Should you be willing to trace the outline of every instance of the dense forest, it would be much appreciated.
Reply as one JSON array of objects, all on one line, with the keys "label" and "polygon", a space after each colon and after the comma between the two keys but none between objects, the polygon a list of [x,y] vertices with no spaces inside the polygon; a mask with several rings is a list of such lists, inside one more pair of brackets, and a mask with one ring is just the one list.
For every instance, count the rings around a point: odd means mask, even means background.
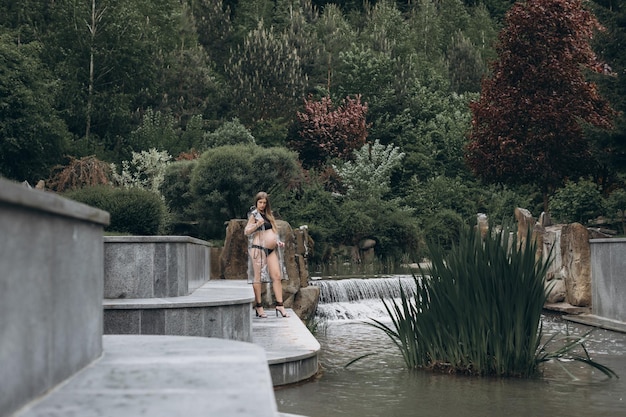
[{"label": "dense forest", "polygon": [[94,0],[87,2],[64,0],[4,0],[0,5],[0,176],[34,184],[44,179],[46,188],[112,212],[111,231],[134,233],[185,233],[211,240],[224,239],[224,221],[244,217],[257,191],[269,191],[275,212],[294,226],[307,225],[316,245],[316,258],[332,256],[332,248],[374,239],[378,256],[406,260],[421,255],[427,240],[450,246],[462,225],[472,225],[479,211],[500,222],[512,218],[514,206],[526,207],[536,216],[547,210],[556,221],[595,221],[600,215],[621,232],[626,204],[626,48],[626,0],[530,0],[518,3],[508,0],[342,0]]}]

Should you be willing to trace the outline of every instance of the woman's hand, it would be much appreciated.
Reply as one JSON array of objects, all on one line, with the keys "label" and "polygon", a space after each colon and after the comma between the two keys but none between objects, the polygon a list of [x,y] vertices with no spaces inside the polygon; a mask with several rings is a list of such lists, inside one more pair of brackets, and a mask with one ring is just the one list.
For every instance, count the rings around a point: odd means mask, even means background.
[{"label": "woman's hand", "polygon": [[285,245],[285,243],[279,240],[277,242],[277,246],[280,247],[284,247]]}]

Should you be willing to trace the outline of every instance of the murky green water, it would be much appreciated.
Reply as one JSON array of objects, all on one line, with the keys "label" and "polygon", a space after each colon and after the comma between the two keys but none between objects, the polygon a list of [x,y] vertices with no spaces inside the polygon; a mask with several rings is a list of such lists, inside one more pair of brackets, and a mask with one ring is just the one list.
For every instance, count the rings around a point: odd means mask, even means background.
[{"label": "murky green water", "polygon": [[[533,380],[484,378],[436,374],[425,371],[410,372],[405,369],[397,349],[383,333],[357,320],[331,320],[317,336],[323,349],[320,356],[323,372],[317,380],[275,391],[279,411],[313,417],[345,416],[356,417],[400,417],[409,416],[432,417],[527,417],[540,416],[551,417],[568,416],[611,417],[626,416],[626,335],[599,329],[595,331],[586,345],[593,359],[610,367],[620,375],[621,379],[609,379],[599,372],[574,362],[564,364],[570,375],[556,363],[548,363],[542,366],[543,376]],[[565,322],[558,316],[547,315],[544,319],[544,331],[548,334],[568,328],[573,334],[588,330],[586,326]],[[347,367],[343,367],[351,360],[368,353],[375,354]]]}]

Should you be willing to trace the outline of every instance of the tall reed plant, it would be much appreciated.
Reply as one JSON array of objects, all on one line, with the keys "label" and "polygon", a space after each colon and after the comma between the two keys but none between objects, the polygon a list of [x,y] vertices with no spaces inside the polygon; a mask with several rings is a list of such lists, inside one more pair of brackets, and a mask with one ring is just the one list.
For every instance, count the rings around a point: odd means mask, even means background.
[{"label": "tall reed plant", "polygon": [[399,348],[407,366],[411,368],[431,368],[476,375],[531,376],[537,372],[538,361],[536,357],[541,341],[541,315],[548,293],[543,284],[550,261],[550,255],[544,260],[537,256],[536,242],[529,238],[519,243],[515,234],[506,229],[496,232],[492,230],[484,236],[471,229],[462,229],[458,243],[449,252],[431,244],[428,249],[432,266],[429,271],[421,271],[420,276],[414,276],[417,290],[412,294],[402,291],[399,302],[383,300],[392,321],[391,326],[375,319],[371,324],[385,332]]}]

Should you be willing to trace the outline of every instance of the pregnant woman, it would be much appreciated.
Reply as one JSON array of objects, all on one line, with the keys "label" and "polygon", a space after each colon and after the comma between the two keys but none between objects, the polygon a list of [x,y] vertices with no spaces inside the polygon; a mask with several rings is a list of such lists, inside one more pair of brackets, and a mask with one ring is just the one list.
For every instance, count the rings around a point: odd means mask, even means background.
[{"label": "pregnant woman", "polygon": [[276,223],[271,208],[267,193],[260,192],[256,195],[254,207],[248,214],[248,221],[244,231],[245,235],[249,237],[248,254],[248,282],[252,284],[255,297],[255,311],[257,317],[266,318],[267,316],[263,309],[261,294],[262,284],[271,281],[276,299],[276,316],[289,317],[284,308],[281,279],[286,279],[282,266],[282,259],[280,251],[284,244],[279,238]]}]

